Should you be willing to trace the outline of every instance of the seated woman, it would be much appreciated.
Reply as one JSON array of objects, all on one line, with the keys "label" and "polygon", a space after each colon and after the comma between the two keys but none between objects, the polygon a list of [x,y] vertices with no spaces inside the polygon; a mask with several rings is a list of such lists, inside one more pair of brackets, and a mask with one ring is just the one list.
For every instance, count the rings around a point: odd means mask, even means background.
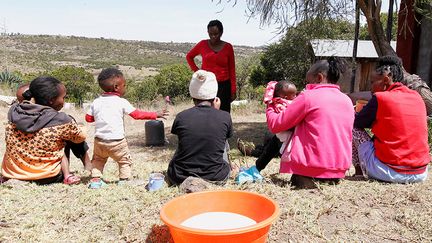
[{"label": "seated woman", "polygon": [[339,86],[335,85],[346,66],[337,58],[331,57],[327,60],[321,60],[312,65],[306,76],[307,85],[304,91],[298,95],[286,109],[278,114],[271,106],[266,109],[268,127],[273,134],[296,127],[291,141],[292,145],[291,150],[285,150],[281,158],[280,173],[292,173],[291,182],[293,186],[303,188],[315,187],[314,181],[324,181],[334,183],[345,176],[345,172],[350,168],[352,156],[352,132],[354,117],[354,113],[351,101],[348,97],[340,91]]},{"label": "seated woman", "polygon": [[[65,141],[70,141],[74,143],[82,143],[85,139],[85,135],[74,121],[67,114],[58,111],[63,107],[66,94],[66,88],[61,82],[54,78],[50,77],[38,77],[31,82],[28,90],[22,93],[26,101],[14,104],[10,109],[8,115],[8,123],[5,130],[6,150],[3,160],[2,167],[2,176],[6,179],[15,179],[35,182],[38,184],[46,184],[58,182],[63,182],[67,184],[79,183],[79,178],[69,173],[67,160],[62,160],[64,154],[63,149],[65,145]],[[34,98],[35,104],[29,102],[30,98]]]},{"label": "seated woman", "polygon": [[[75,156],[81,160],[83,164],[85,169],[89,171],[91,170],[91,163],[88,151],[89,149],[88,145],[85,141],[81,143],[77,144],[74,143],[70,141],[66,141],[65,147],[64,150],[65,155],[63,159],[66,159],[68,164],[70,160],[70,155],[71,151]],[[24,92],[29,89],[29,84],[26,84],[19,86],[16,92],[17,102],[21,103],[25,100],[23,96]],[[71,179],[65,181],[69,184],[71,183],[74,184],[72,180],[71,182],[72,177],[69,178]],[[71,115],[70,117],[75,121],[75,120]],[[75,180],[77,179],[76,177]]]},{"label": "seated woman", "polygon": [[193,74],[189,87],[190,94],[193,99],[195,106],[179,113],[176,117],[172,126],[171,133],[178,135],[178,147],[173,158],[169,164],[167,172],[169,183],[175,185],[180,185],[188,176],[201,178],[208,181],[217,182],[224,182],[229,178],[231,167],[228,160],[227,149],[227,139],[232,136],[232,121],[229,113],[225,111],[219,110],[221,101],[217,96],[218,85],[214,74],[203,70],[199,70]]},{"label": "seated woman", "polygon": [[[402,183],[412,183],[425,181],[427,175],[427,165],[430,160],[428,141],[427,121],[425,104],[419,94],[400,83],[403,79],[402,64],[399,58],[392,56],[380,57],[371,81],[373,97],[355,117],[353,136],[353,163],[356,169],[356,174],[387,182]],[[363,128],[372,128],[373,138],[369,137]]]}]

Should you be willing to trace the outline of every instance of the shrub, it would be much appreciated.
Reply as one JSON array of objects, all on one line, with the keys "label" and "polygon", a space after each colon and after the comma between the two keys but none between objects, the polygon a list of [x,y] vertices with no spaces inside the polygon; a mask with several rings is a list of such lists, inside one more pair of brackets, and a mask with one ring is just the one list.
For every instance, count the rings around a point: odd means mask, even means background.
[{"label": "shrub", "polygon": [[4,71],[0,73],[0,84],[2,84],[2,86],[5,86],[13,90],[17,88],[22,82],[23,84],[23,80],[20,75],[8,71]]},{"label": "shrub", "polygon": [[244,88],[244,96],[241,97],[250,100],[255,100],[262,101],[263,95],[264,95],[265,87],[263,86],[262,85],[254,88],[253,86],[249,85]]},{"label": "shrub", "polygon": [[145,101],[149,101],[154,99],[157,97],[158,91],[158,86],[156,82],[153,77],[152,77],[142,80],[128,80],[128,84],[127,89],[125,96],[125,98],[134,103],[141,103]]},{"label": "shrub", "polygon": [[171,97],[187,97],[189,94],[189,88],[188,90],[190,80],[192,76],[192,72],[187,65],[183,64],[174,64],[165,66],[161,69],[159,74],[154,77],[154,83],[157,87],[157,92],[165,96],[167,95]]},{"label": "shrub", "polygon": [[63,66],[52,71],[48,74],[60,80],[66,86],[68,97],[68,101],[76,103],[80,106],[82,105],[85,99],[90,99],[94,98],[95,94],[99,93],[99,89],[92,74],[81,67],[67,66]]}]

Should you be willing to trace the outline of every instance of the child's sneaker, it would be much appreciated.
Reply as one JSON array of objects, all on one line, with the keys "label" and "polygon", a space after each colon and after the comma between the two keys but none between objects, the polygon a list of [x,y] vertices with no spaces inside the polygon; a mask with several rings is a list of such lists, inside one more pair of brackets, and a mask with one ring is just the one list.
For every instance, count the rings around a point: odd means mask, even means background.
[{"label": "child's sneaker", "polygon": [[251,167],[245,171],[247,173],[253,177],[253,181],[256,182],[261,182],[263,179],[262,175],[260,173],[257,169],[256,166],[253,166]]},{"label": "child's sneaker", "polygon": [[106,186],[106,184],[102,179],[98,178],[92,178],[90,181],[89,188],[92,189],[98,189],[102,187]]},{"label": "child's sneaker", "polygon": [[235,180],[238,185],[239,185],[246,183],[252,183],[254,181],[253,176],[247,173],[247,171],[240,171],[236,177]]}]

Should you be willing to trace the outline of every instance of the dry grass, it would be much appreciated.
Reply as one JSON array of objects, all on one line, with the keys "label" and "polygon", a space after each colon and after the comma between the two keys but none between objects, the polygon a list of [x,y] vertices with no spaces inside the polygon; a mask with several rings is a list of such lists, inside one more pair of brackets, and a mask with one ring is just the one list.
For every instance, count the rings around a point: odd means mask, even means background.
[{"label": "dry grass", "polygon": [[[308,241],[316,242],[329,241],[401,241],[405,242],[418,241],[432,241],[432,184],[430,179],[424,184],[410,185],[396,185],[367,181],[344,180],[338,186],[325,186],[312,190],[292,190],[288,184],[290,175],[278,175],[278,161],[276,158],[263,173],[266,179],[265,183],[237,186],[231,181],[224,187],[213,187],[217,190],[226,188],[252,191],[264,194],[276,200],[282,209],[278,219],[272,227],[269,238],[269,242]],[[89,190],[85,184],[73,186],[62,185],[38,186],[31,184],[12,186],[0,186],[0,242],[165,242],[169,237],[159,217],[159,209],[167,201],[180,194],[177,188],[167,188],[151,193],[146,191],[144,187],[118,186],[111,184],[106,188],[98,190]],[[165,170],[176,146],[176,138],[168,132],[175,114],[191,105],[187,104],[173,108],[171,117],[165,122],[167,135],[170,142],[169,146],[149,148],[144,146],[144,122],[126,118],[127,136],[134,162],[134,177],[146,179],[151,172]],[[252,108],[242,107],[236,109],[233,115],[235,135],[231,142],[234,162],[253,164],[254,158],[240,156],[233,143],[238,136],[259,143],[265,129],[265,115],[257,112],[261,108],[253,103]],[[117,165],[110,160],[105,171],[106,179],[113,182],[117,179]],[[82,166],[78,160],[73,159],[71,167],[86,180],[89,174],[82,172]],[[1,131],[3,131],[7,110],[0,107]],[[83,111],[70,111],[79,121],[83,121]],[[89,141],[92,145],[93,127],[89,126]],[[0,132],[0,140],[4,142],[4,133]],[[0,156],[4,151],[4,146],[0,147]]]}]

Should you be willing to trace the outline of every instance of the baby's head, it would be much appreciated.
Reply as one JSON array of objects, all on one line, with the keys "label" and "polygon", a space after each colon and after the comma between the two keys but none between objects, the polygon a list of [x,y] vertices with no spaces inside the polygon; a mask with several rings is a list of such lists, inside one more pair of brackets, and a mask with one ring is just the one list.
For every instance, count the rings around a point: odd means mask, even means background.
[{"label": "baby's head", "polygon": [[273,97],[278,97],[283,98],[288,100],[292,100],[296,97],[297,91],[296,86],[292,82],[285,80],[281,80],[276,83]]},{"label": "baby's head", "polygon": [[107,68],[102,70],[97,79],[100,87],[106,92],[115,92],[122,96],[125,94],[126,88],[126,82],[124,78],[123,73],[119,70],[115,68]]},{"label": "baby's head", "polygon": [[16,92],[16,97],[18,102],[20,103],[24,101],[23,93],[27,90],[28,90],[30,85],[28,84],[24,84],[20,86],[19,86]]}]

